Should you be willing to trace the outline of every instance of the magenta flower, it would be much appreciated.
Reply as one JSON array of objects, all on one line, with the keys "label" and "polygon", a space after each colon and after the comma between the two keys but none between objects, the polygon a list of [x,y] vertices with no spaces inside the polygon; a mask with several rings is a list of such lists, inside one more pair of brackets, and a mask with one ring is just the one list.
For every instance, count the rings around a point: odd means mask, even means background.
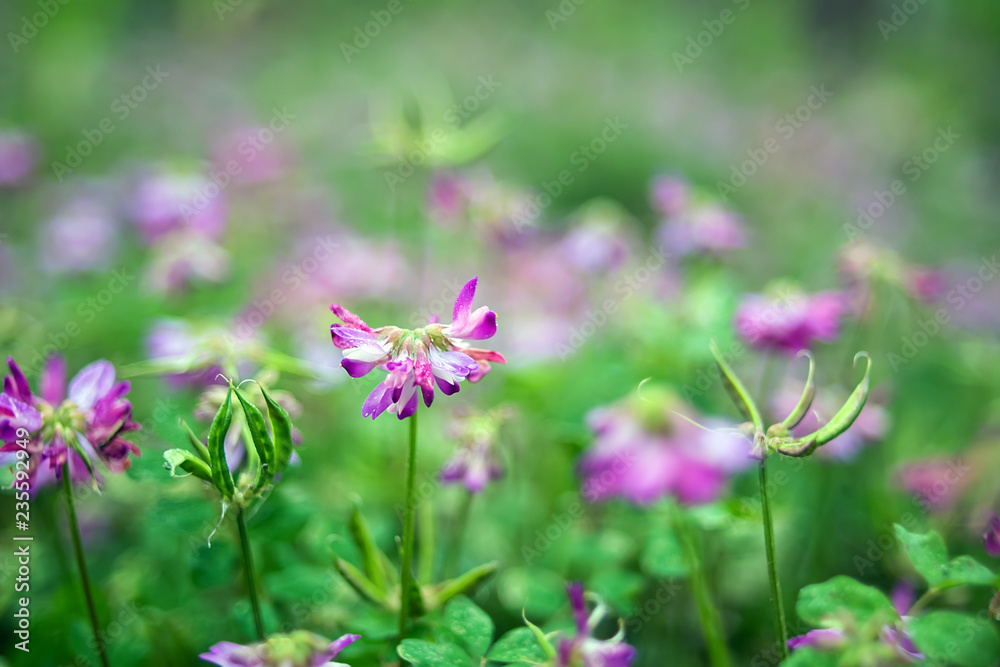
[{"label": "magenta flower", "polygon": [[719,255],[742,248],[746,245],[746,235],[739,216],[735,213],[715,204],[705,204],[684,212],[680,217],[669,218],[662,223],[658,230],[658,238],[670,252],[682,256],[690,254]]},{"label": "magenta flower", "polygon": [[79,197],[71,202],[43,225],[42,265],[46,270],[57,273],[87,271],[107,265],[115,248],[119,232],[117,223],[108,209],[95,200],[87,197]]},{"label": "magenta flower", "polygon": [[33,138],[19,131],[12,130],[0,132],[0,187],[16,187],[25,184],[34,170],[38,159],[38,151],[36,143]]},{"label": "magenta flower", "polygon": [[623,632],[608,640],[601,640],[591,636],[592,631],[601,622],[604,612],[603,605],[599,605],[592,614],[588,614],[582,583],[574,582],[567,587],[574,618],[576,635],[570,638],[564,637],[560,639],[555,667],[629,667],[636,656],[635,648],[623,642]]},{"label": "magenta flower", "polygon": [[446,395],[458,393],[461,379],[476,382],[490,371],[490,362],[506,363],[504,357],[498,352],[466,346],[466,340],[489,340],[496,332],[496,314],[484,306],[472,312],[471,307],[478,279],[473,277],[462,289],[455,302],[452,323],[446,326],[434,321],[420,329],[406,330],[391,326],[372,329],[358,317],[335,303],[331,309],[343,323],[330,326],[333,343],[343,351],[342,367],[354,378],[366,375],[377,367],[389,373],[363,403],[362,415],[374,419],[386,411],[402,419],[412,416],[418,408],[418,391],[427,407],[433,402],[435,384]]},{"label": "magenta flower", "polygon": [[219,186],[197,172],[188,173],[169,170],[160,170],[142,179],[134,194],[131,204],[132,219],[148,245],[154,244],[169,234],[184,231],[193,233],[205,239],[217,240],[225,230],[228,214],[225,198]]},{"label": "magenta flower", "polygon": [[650,191],[650,197],[653,208],[666,217],[675,217],[681,215],[688,206],[691,196],[691,188],[686,181],[678,177],[662,175],[654,178]]},{"label": "magenta flower", "polygon": [[204,660],[222,667],[349,667],[346,663],[331,662],[342,650],[359,639],[360,635],[346,634],[332,642],[318,635],[303,630],[290,633],[273,635],[266,641],[248,645],[242,645],[223,641],[212,646],[210,651],[199,656]]},{"label": "magenta flower", "polygon": [[736,312],[734,323],[737,333],[752,346],[760,349],[777,351],[787,354],[794,354],[803,349],[809,349],[815,340],[831,342],[838,337],[841,317],[847,312],[847,300],[845,294],[831,291],[808,295],[794,289],[778,287],[765,294],[753,294],[746,296]]},{"label": "magenta flower", "polygon": [[991,557],[1000,558],[1000,516],[993,514],[989,521],[987,530],[983,536],[985,550]]},{"label": "magenta flower", "polygon": [[584,479],[582,493],[585,501],[596,502],[618,497],[640,505],[651,504],[672,495],[685,504],[700,504],[713,501],[724,493],[729,478],[752,463],[748,439],[725,422],[711,419],[702,427],[690,421],[697,418],[695,411],[669,392],[653,388],[643,390],[642,396],[628,398],[614,405],[595,409],[587,417],[588,424],[595,435],[595,443],[580,462],[579,471]]},{"label": "magenta flower", "polygon": [[68,461],[72,480],[77,483],[91,479],[89,467],[95,459],[100,459],[112,473],[122,473],[132,465],[128,454],[140,455],[138,448],[120,436],[126,432],[139,430],[140,426],[132,421],[131,404],[125,399],[130,387],[129,382],[116,383],[114,367],[103,359],[92,363],[81,370],[69,384],[67,396],[65,384],[66,369],[64,360],[56,355],[50,359],[42,373],[40,396],[33,394],[24,375],[12,358],[7,359],[12,374],[4,378],[3,392],[0,396],[0,438],[5,443],[0,449],[0,466],[11,465],[22,448],[18,441],[27,440],[29,487],[33,495],[40,488],[61,479],[64,464]]}]

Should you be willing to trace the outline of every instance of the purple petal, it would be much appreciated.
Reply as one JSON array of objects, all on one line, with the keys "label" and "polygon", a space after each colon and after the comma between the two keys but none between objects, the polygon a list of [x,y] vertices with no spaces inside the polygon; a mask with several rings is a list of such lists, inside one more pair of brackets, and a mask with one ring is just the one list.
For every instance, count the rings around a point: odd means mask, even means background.
[{"label": "purple petal", "polygon": [[478,369],[478,365],[476,361],[469,356],[459,351],[450,351],[442,352],[435,350],[431,350],[430,359],[433,370],[437,371],[434,375],[451,375],[460,378],[466,377],[471,373]]},{"label": "purple petal", "polygon": [[84,410],[88,410],[113,387],[115,380],[115,371],[113,366],[110,362],[103,360],[98,360],[85,367],[74,377],[69,387],[69,398],[78,406]]},{"label": "purple petal", "polygon": [[466,283],[460,291],[456,299],[453,311],[453,322],[452,327],[463,328],[471,311],[471,305],[475,295],[478,278],[477,276]]},{"label": "purple petal", "polygon": [[495,313],[484,306],[478,309],[473,313],[459,326],[454,323],[448,327],[447,334],[454,338],[473,340],[482,340],[490,338],[496,334],[497,329]]},{"label": "purple petal", "polygon": [[912,585],[906,582],[899,582],[893,589],[891,595],[891,599],[896,612],[901,616],[906,615],[914,601],[914,589]]},{"label": "purple petal", "polygon": [[33,396],[26,378],[21,370],[12,357],[8,357],[7,362],[11,372],[11,376],[6,377],[4,381],[4,388],[5,392],[14,396],[25,403],[32,403]]},{"label": "purple petal", "polygon": [[567,586],[567,592],[569,596],[578,635],[589,635],[588,620],[588,615],[584,595],[584,589],[582,583],[578,582],[573,582]]},{"label": "purple petal", "polygon": [[405,406],[397,413],[397,418],[401,420],[409,417],[415,414],[419,403],[418,398],[418,393],[414,390],[410,396]]},{"label": "purple petal", "polygon": [[326,657],[331,660],[339,654],[344,648],[361,639],[361,635],[351,634],[346,634],[331,643],[326,652]]},{"label": "purple petal", "polygon": [[341,365],[347,372],[353,378],[363,377],[376,367],[375,363],[356,360],[354,359],[344,358],[341,363]]},{"label": "purple petal", "polygon": [[366,331],[362,331],[350,328],[343,325],[335,324],[331,326],[331,332],[335,345],[342,349],[349,349],[356,348],[372,354],[385,354],[385,351],[372,334]]},{"label": "purple petal", "polygon": [[984,543],[984,547],[987,553],[992,557],[996,558],[1000,557],[1000,516],[994,514],[990,519],[987,532],[983,535]]},{"label": "purple petal", "polygon": [[387,383],[387,381],[383,381],[372,391],[363,404],[362,415],[374,419],[381,415],[392,403],[391,394],[391,388]]},{"label": "purple petal", "polygon": [[812,646],[820,649],[836,647],[844,642],[844,636],[841,630],[835,629],[817,629],[809,631],[803,635],[790,638],[787,642],[788,648],[793,650],[804,646]]},{"label": "purple petal", "polygon": [[42,373],[40,384],[41,397],[50,404],[57,405],[63,401],[66,384],[66,368],[65,359],[60,355],[53,355],[49,359],[45,368]]},{"label": "purple petal", "polygon": [[631,646],[623,643],[605,642],[595,642],[588,642],[584,652],[584,667],[629,667],[636,656],[636,650]]},{"label": "purple petal", "polygon": [[452,383],[437,376],[435,376],[436,383],[441,391],[446,395],[452,395],[459,392],[460,386],[458,382]]}]

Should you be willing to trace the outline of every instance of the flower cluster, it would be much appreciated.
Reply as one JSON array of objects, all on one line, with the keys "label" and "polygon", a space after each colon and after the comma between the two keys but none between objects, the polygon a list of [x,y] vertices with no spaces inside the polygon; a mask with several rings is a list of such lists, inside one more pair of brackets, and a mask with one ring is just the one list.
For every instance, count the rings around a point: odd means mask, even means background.
[{"label": "flower cluster", "polygon": [[691,254],[708,255],[720,255],[746,246],[746,235],[739,215],[708,198],[699,196],[685,181],[672,176],[660,176],[654,180],[651,190],[651,197],[654,208],[662,215],[663,219],[657,232],[659,240],[672,252],[682,256]]},{"label": "flower cluster", "polygon": [[791,354],[810,349],[814,340],[831,342],[839,335],[840,320],[847,311],[847,301],[844,293],[829,291],[809,295],[790,285],[774,285],[761,294],[749,294],[738,307],[735,317],[735,328],[739,336],[755,348]]},{"label": "flower cluster", "polygon": [[471,307],[478,279],[473,278],[462,288],[455,302],[452,324],[446,325],[433,321],[421,329],[405,330],[391,325],[373,329],[357,316],[339,305],[332,305],[331,309],[343,323],[330,326],[333,343],[344,352],[342,366],[351,377],[361,377],[378,368],[388,373],[387,377],[374,389],[363,404],[362,415],[374,419],[386,411],[402,419],[412,416],[418,408],[418,393],[428,408],[433,401],[435,384],[446,395],[458,393],[461,380],[476,382],[489,372],[491,362],[505,363],[504,357],[498,352],[468,346],[465,341],[490,339],[497,331],[496,314],[485,306],[473,311]]},{"label": "flower cluster", "polygon": [[612,405],[595,409],[586,418],[595,436],[595,444],[584,456],[579,470],[584,479],[583,497],[592,502],[620,496],[636,504],[651,504],[667,496],[673,496],[688,504],[710,503],[724,492],[728,478],[752,463],[748,438],[719,419],[706,419],[704,427],[695,422],[699,417],[693,408],[665,389],[642,387],[642,393]]},{"label": "flower cluster", "polygon": [[629,667],[636,656],[636,650],[631,646],[623,642],[623,631],[611,639],[601,640],[593,637],[591,633],[601,621],[606,611],[604,605],[599,604],[592,613],[588,614],[583,585],[577,582],[567,587],[574,618],[576,634],[572,637],[560,637],[555,667]]},{"label": "flower cluster", "polygon": [[248,645],[242,645],[231,642],[220,642],[212,646],[209,652],[199,655],[203,660],[224,667],[350,667],[344,663],[331,662],[342,650],[359,639],[361,635],[347,634],[332,642],[318,635],[305,631],[296,631],[291,633],[273,635],[266,641]]},{"label": "flower cluster", "polygon": [[66,367],[63,358],[56,356],[50,359],[42,373],[40,395],[34,394],[21,370],[11,357],[7,359],[11,374],[5,377],[0,402],[0,438],[5,443],[0,449],[0,465],[11,465],[22,448],[18,441],[24,439],[19,433],[28,433],[26,450],[29,454],[29,489],[33,495],[42,487],[61,479],[63,468],[67,465],[73,482],[98,481],[92,462],[99,458],[113,474],[123,472],[131,466],[130,454],[139,455],[138,447],[121,436],[141,427],[132,420],[132,406],[125,398],[131,388],[128,381],[117,383],[114,368],[108,361],[100,360],[89,364],[74,377],[66,390]]},{"label": "flower cluster", "polygon": [[497,460],[495,448],[501,424],[511,416],[511,409],[499,408],[485,412],[469,409],[457,410],[449,428],[450,434],[459,441],[460,447],[441,469],[439,478],[446,483],[461,483],[472,493],[480,493],[488,482],[500,478],[503,474],[503,468]]}]

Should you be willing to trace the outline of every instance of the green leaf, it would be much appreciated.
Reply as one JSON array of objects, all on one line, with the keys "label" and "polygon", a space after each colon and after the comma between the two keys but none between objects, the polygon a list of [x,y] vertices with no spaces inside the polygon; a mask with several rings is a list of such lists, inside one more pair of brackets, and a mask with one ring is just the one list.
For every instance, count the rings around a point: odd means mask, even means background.
[{"label": "green leaf", "polygon": [[361,555],[365,574],[380,591],[387,591],[386,577],[382,565],[383,555],[378,548],[372,535],[369,525],[361,513],[357,503],[353,503],[351,513],[349,517],[349,529],[353,539]]},{"label": "green leaf", "polygon": [[911,533],[899,524],[894,524],[894,530],[903,547],[905,553],[914,567],[928,582],[932,586],[936,585],[941,579],[941,570],[948,560],[946,546],[940,535],[935,530],[922,534]]},{"label": "green leaf", "polygon": [[225,438],[232,421],[232,385],[230,385],[225,400],[216,414],[211,425],[208,438],[208,447],[211,463],[212,481],[225,499],[232,499],[235,489],[234,483],[225,455]]},{"label": "green leaf", "polygon": [[266,403],[274,440],[275,456],[275,474],[280,474],[288,467],[293,448],[291,420],[286,410],[273,399],[259,382],[258,385]]},{"label": "green leaf", "polygon": [[364,598],[372,602],[381,606],[386,606],[385,593],[377,588],[359,569],[347,561],[340,558],[336,558],[334,563],[337,570],[349,585],[360,595]]},{"label": "green leaf", "polygon": [[643,571],[652,577],[664,577],[687,576],[689,569],[679,542],[672,529],[662,529],[651,534],[646,544],[641,557],[641,566]]},{"label": "green leaf", "polygon": [[442,618],[442,636],[449,641],[465,648],[468,653],[474,657],[480,657],[484,655],[492,642],[494,627],[493,622],[487,614],[470,600],[463,596],[458,596],[448,603]]},{"label": "green leaf", "polygon": [[807,586],[801,590],[796,607],[798,614],[802,620],[816,626],[823,626],[825,620],[835,618],[845,613],[850,615],[860,624],[865,624],[873,618],[882,619],[886,622],[890,622],[898,616],[891,602],[880,590],[864,585],[848,576],[837,576],[823,583]]},{"label": "green leaf", "polygon": [[480,584],[492,575],[498,569],[499,564],[497,560],[478,566],[455,578],[436,585],[427,604],[430,609],[436,609],[442,606],[457,595],[474,590]]},{"label": "green leaf", "polygon": [[[164,462],[164,467],[170,471],[171,476],[176,477],[189,475],[193,475],[212,484],[212,472],[210,467],[203,461],[192,453],[181,449],[171,449],[163,452]],[[177,475],[177,469],[179,468],[187,475]]]},{"label": "green leaf", "polygon": [[453,644],[435,644],[427,641],[416,639],[405,639],[396,649],[401,658],[410,662],[413,667],[474,667],[474,662],[462,649]]},{"label": "green leaf", "polygon": [[205,462],[210,464],[211,458],[207,448],[196,434],[192,430],[188,424],[181,418],[179,422],[192,447],[199,457]]},{"label": "green leaf", "polygon": [[244,397],[242,392],[237,388],[235,393],[242,407],[254,447],[261,463],[260,469],[254,482],[254,491],[259,490],[266,487],[273,480],[275,473],[275,446],[268,432],[262,412]]},{"label": "green leaf", "polygon": [[788,658],[780,663],[784,667],[836,667],[839,655],[834,652],[821,652],[809,647],[803,647],[793,651]]},{"label": "green leaf", "polygon": [[953,665],[960,667],[994,667],[1000,659],[1000,637],[991,621],[979,618],[975,615],[949,611],[934,611],[913,619],[908,624],[908,630],[915,644],[928,658],[932,664]]},{"label": "green leaf", "polygon": [[969,556],[960,556],[949,561],[944,541],[936,531],[920,534],[911,533],[897,523],[895,530],[910,561],[918,572],[928,581],[929,585],[939,590],[961,585],[977,585],[994,586],[997,580],[997,575]]},{"label": "green leaf", "polygon": [[533,631],[527,627],[521,627],[513,630],[502,636],[490,650],[487,656],[490,660],[509,663],[518,662],[533,664],[544,662],[547,658],[546,654],[536,639]]}]

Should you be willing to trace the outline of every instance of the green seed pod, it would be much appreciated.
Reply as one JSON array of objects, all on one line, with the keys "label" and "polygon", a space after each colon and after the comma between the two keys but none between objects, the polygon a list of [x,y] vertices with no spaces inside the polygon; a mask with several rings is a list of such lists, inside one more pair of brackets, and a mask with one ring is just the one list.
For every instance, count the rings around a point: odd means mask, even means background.
[{"label": "green seed pod", "polygon": [[815,396],[814,365],[814,361],[812,356],[808,351],[802,350],[797,356],[806,356],[809,361],[809,369],[805,385],[801,396],[797,405],[784,421],[780,425],[786,432],[798,425],[808,412],[811,406]]},{"label": "green seed pod", "polygon": [[361,571],[349,562],[338,557],[335,560],[335,567],[347,583],[360,595],[371,602],[388,609],[389,605],[383,592],[378,589]]},{"label": "green seed pod", "polygon": [[232,385],[230,384],[226,397],[216,414],[211,425],[208,438],[208,451],[210,456],[212,481],[225,499],[232,499],[236,488],[225,455],[225,439],[232,421]]},{"label": "green seed pod", "polygon": [[281,474],[286,468],[290,460],[293,446],[291,421],[287,411],[272,398],[262,386],[258,384],[266,403],[273,436],[275,452],[275,474]]},{"label": "green seed pod", "polygon": [[384,593],[387,589],[385,573],[382,566],[382,555],[375,542],[368,524],[356,503],[353,503],[349,521],[349,528],[353,539],[361,554],[365,574],[377,590]]},{"label": "green seed pod", "polygon": [[164,452],[164,467],[170,471],[172,477],[178,477],[185,476],[177,474],[177,469],[179,468],[186,473],[190,474],[210,483],[213,483],[211,468],[202,460],[190,452],[180,449],[171,449]]},{"label": "green seed pod", "polygon": [[716,343],[713,339],[710,343],[710,349],[720,370],[723,382],[731,398],[745,419],[749,420],[753,423],[755,430],[763,431],[763,422],[759,411],[749,393],[723,357]]},{"label": "green seed pod", "polygon": [[802,438],[803,442],[814,438],[818,447],[832,440],[847,430],[861,413],[868,397],[870,381],[871,359],[867,352],[861,351],[854,358],[855,365],[859,358],[863,357],[867,360],[867,364],[864,376],[845,404],[829,422],[815,432]]},{"label": "green seed pod", "polygon": [[255,449],[260,461],[260,468],[253,483],[253,490],[257,491],[267,486],[273,479],[275,472],[275,446],[268,432],[262,412],[245,398],[240,390],[236,388],[235,393],[243,409],[247,426]]}]

